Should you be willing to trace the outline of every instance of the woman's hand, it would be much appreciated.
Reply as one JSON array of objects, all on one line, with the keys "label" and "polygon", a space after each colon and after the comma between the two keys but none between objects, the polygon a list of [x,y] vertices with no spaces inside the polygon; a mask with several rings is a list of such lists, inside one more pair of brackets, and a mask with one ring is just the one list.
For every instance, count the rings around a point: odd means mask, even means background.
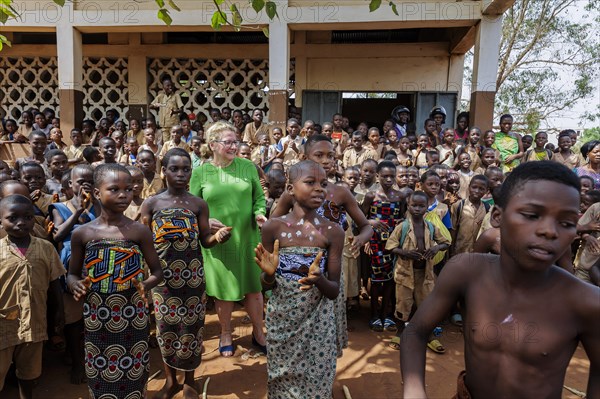
[{"label": "woman's hand", "polygon": [[300,290],[306,291],[312,288],[323,276],[320,269],[320,263],[322,259],[323,255],[323,251],[320,251],[315,258],[310,267],[309,270],[308,276],[302,278],[297,281],[300,285]]},{"label": "woman's hand", "polygon": [[259,228],[262,228],[263,224],[267,221],[267,218],[263,215],[257,215],[255,218],[257,224]]},{"label": "woman's hand", "polygon": [[255,249],[255,261],[262,271],[269,276],[274,275],[277,268],[279,264],[279,240],[275,240],[273,249],[273,253],[268,252],[260,242]]},{"label": "woman's hand", "polygon": [[221,229],[228,226],[226,226],[217,219],[210,218],[209,221],[209,223],[211,234],[215,234]]},{"label": "woman's hand", "polygon": [[233,227],[224,227],[220,229],[213,235],[215,236],[215,240],[219,243],[223,243],[229,240],[231,236],[231,231]]}]

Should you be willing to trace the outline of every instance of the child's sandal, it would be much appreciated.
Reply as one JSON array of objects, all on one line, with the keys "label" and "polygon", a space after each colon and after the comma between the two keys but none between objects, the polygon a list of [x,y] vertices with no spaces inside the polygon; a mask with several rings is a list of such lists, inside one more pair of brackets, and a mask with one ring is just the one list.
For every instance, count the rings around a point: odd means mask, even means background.
[{"label": "child's sandal", "polygon": [[373,318],[369,323],[369,326],[372,331],[378,332],[382,332],[384,328],[381,319],[377,318]]},{"label": "child's sandal", "polygon": [[397,332],[398,330],[398,328],[395,322],[390,318],[385,318],[383,323],[385,331],[392,332]]}]

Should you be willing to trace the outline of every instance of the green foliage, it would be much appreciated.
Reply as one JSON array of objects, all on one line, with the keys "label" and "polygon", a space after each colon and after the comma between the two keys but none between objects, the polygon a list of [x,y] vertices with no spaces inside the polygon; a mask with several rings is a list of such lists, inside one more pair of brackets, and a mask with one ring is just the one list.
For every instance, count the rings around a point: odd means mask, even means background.
[{"label": "green foliage", "polygon": [[[594,33],[594,26],[600,22],[597,16],[595,21],[577,21],[569,15],[575,7],[582,8],[584,3],[587,10],[591,12],[599,10],[600,0],[519,0],[505,13],[500,48],[500,59],[497,80],[496,115],[509,112],[515,117],[515,123],[522,126],[525,131],[535,132],[541,123],[566,111],[576,108],[580,101],[592,96],[599,76],[598,60],[600,56],[600,41],[598,35]],[[600,116],[599,112],[586,115],[591,120]],[[568,76],[573,80],[565,83],[560,76]]]},{"label": "green foliage", "polygon": [[578,139],[576,144],[573,148],[573,151],[579,152],[579,150],[583,144],[584,144],[590,141],[596,140],[600,140],[600,127],[595,127],[593,128],[585,129]]}]

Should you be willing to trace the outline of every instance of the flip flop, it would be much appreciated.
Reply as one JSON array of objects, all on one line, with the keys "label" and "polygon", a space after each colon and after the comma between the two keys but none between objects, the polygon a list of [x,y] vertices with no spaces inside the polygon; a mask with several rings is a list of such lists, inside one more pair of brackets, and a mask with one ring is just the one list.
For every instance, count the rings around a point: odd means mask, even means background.
[{"label": "flip flop", "polygon": [[372,331],[378,332],[382,332],[384,328],[381,319],[375,318],[369,322],[369,326]]},{"label": "flip flop", "polygon": [[394,336],[388,344],[388,348],[389,347],[395,350],[400,350],[400,337],[398,336]]},{"label": "flip flop", "polygon": [[389,318],[385,318],[383,323],[385,331],[392,332],[397,332],[398,330],[396,323],[391,319]]},{"label": "flip flop", "polygon": [[[233,345],[232,344],[224,346],[221,345],[221,340],[219,340],[219,351],[222,357],[231,357],[234,355],[235,351],[235,349]],[[223,354],[225,352],[231,352],[232,354],[228,356],[227,356]]]},{"label": "flip flop", "polygon": [[441,343],[436,339],[432,339],[434,340],[429,341],[427,345],[427,347],[436,353],[441,354],[445,353],[445,349]]},{"label": "flip flop", "polygon": [[463,322],[461,314],[457,313],[452,315],[450,320],[452,324],[453,324],[460,327],[461,326],[463,325]]}]

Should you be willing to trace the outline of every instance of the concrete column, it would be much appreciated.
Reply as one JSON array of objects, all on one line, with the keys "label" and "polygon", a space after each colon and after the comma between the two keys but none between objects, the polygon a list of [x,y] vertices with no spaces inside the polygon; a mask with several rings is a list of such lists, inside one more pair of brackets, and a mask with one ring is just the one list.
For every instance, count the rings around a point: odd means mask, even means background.
[{"label": "concrete column", "polygon": [[303,104],[302,103],[303,91],[307,89],[308,78],[307,74],[308,62],[306,54],[306,31],[296,31],[294,41],[295,47],[295,53],[292,55],[295,59],[295,104],[297,108],[301,108]]},{"label": "concrete column", "polygon": [[484,130],[491,129],[493,124],[494,106],[494,102],[497,89],[496,84],[497,77],[502,24],[502,15],[494,16],[489,15],[483,18],[478,25],[474,50],[474,57],[472,81],[470,109],[470,126],[476,126]]},{"label": "concrete column", "polygon": [[[132,51],[128,58],[128,95],[129,111],[128,118],[135,118],[139,121],[148,115],[148,103],[152,100],[148,98],[148,83],[147,62],[145,54],[137,54]],[[141,42],[141,33],[129,33],[129,46],[139,46]]]},{"label": "concrete column", "polygon": [[81,33],[70,24],[67,18],[62,18],[56,26],[57,44],[58,74],[61,127],[63,132],[63,139],[66,143],[70,143],[70,130],[75,127],[80,128],[84,117],[83,106],[84,93],[83,92],[83,63],[82,40]]},{"label": "concrete column", "polygon": [[275,18],[269,25],[269,80],[268,84],[269,90],[269,124],[276,126],[285,126],[288,114],[288,100],[289,72],[290,48],[290,32],[286,21],[282,18]]}]

